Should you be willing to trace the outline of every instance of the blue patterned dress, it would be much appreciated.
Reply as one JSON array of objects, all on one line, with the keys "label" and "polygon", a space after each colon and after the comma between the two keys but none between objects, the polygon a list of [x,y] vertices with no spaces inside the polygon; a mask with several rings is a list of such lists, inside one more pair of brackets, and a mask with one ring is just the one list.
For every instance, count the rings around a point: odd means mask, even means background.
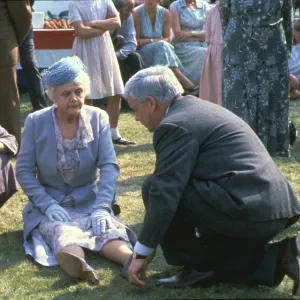
[{"label": "blue patterned dress", "polygon": [[[95,235],[92,228],[86,229],[90,216],[88,213],[79,213],[74,210],[75,205],[75,201],[72,196],[65,196],[60,205],[69,213],[71,220],[67,222],[51,221],[45,216],[38,226],[32,232],[32,239],[31,248],[26,248],[26,253],[33,257],[35,261],[45,266],[52,266],[57,265],[56,254],[66,246],[75,245],[97,252],[101,253],[102,247],[108,242],[114,240],[122,240],[126,242],[129,248],[133,249],[133,244],[130,240],[127,234],[127,228],[111,213],[112,227],[100,236]],[[52,107],[52,116],[55,129],[57,154],[57,171],[65,183],[66,194],[71,193],[72,189],[71,184],[78,172],[80,164],[80,157],[79,153],[80,149],[86,148],[88,143],[93,140],[93,130],[83,110],[79,116],[78,126],[76,138],[69,140],[63,139],[55,113],[55,104]]]},{"label": "blue patterned dress", "polygon": [[291,47],[293,34],[292,29],[292,0],[220,0],[223,28],[224,47],[223,52],[223,105],[247,122],[257,134],[271,155],[289,156],[288,116],[289,112],[288,91],[289,84],[288,61],[288,51]]},{"label": "blue patterned dress", "polygon": [[[203,64],[204,63],[207,49],[207,45],[206,42],[194,41],[178,41],[174,41],[175,52],[179,59],[183,67],[183,72],[185,76],[193,82],[196,86],[199,85]],[[177,0],[171,4],[170,9],[175,9],[179,15],[180,25],[182,31],[198,31],[205,30],[205,24],[206,12],[209,8],[208,4],[201,0],[196,0],[196,9],[188,8],[186,6],[186,0]]]},{"label": "blue patterned dress", "polygon": [[[171,67],[178,67],[182,68],[180,61],[176,55],[173,46],[169,43],[165,41],[158,41],[146,45],[138,51],[142,57],[144,62],[145,68],[152,66],[159,65],[165,65]],[[157,6],[156,18],[154,26],[152,24],[149,16],[144,7],[144,3],[135,9],[138,13],[141,21],[140,28],[140,38],[163,38],[164,22],[164,16],[166,9],[161,6]]]}]

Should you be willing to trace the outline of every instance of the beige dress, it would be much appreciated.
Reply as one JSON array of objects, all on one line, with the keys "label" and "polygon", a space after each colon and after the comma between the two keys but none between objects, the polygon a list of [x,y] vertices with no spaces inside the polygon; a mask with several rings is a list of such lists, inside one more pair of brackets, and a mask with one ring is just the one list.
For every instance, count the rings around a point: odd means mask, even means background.
[{"label": "beige dress", "polygon": [[222,105],[222,52],[223,46],[222,31],[222,27],[220,15],[218,9],[215,5],[214,7],[207,11],[206,20],[206,42],[209,43],[204,64],[203,66],[200,84],[200,98],[217,104]]},{"label": "beige dress", "polygon": [[[76,37],[73,44],[73,54],[79,56],[87,68],[87,71],[91,80],[91,93],[89,98],[93,99],[97,99],[115,95],[122,94],[124,89],[123,83],[118,63],[110,35],[108,30],[103,35],[87,39],[83,39]],[[71,24],[76,21],[85,22],[96,20],[105,20],[108,12],[119,14],[111,0],[80,0],[82,1],[73,0],[69,2],[69,20]]]}]

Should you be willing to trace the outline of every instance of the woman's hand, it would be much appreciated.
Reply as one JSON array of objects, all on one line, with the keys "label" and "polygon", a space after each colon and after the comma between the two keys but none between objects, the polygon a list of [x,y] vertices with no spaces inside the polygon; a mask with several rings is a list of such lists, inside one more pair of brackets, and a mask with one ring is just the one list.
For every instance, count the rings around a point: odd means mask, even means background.
[{"label": "woman's hand", "polygon": [[89,22],[83,22],[83,25],[86,27],[92,27],[92,21],[87,21]]},{"label": "woman's hand", "polygon": [[183,41],[187,39],[192,38],[192,33],[188,31],[182,31],[175,33],[175,37],[178,41],[179,40]]},{"label": "woman's hand", "polygon": [[71,220],[71,218],[69,214],[64,208],[57,204],[53,203],[46,209],[45,214],[47,218],[51,221],[57,221],[66,222]]},{"label": "woman's hand", "polygon": [[92,226],[94,234],[97,236],[99,236],[106,232],[108,229],[113,227],[113,225],[110,214],[107,209],[102,208],[94,211],[91,216],[86,227],[86,230],[90,229]]},{"label": "woman's hand", "polygon": [[109,11],[107,13],[106,19],[115,18],[116,16],[113,12]]},{"label": "woman's hand", "polygon": [[9,153],[9,149],[1,142],[0,143],[0,153]]}]

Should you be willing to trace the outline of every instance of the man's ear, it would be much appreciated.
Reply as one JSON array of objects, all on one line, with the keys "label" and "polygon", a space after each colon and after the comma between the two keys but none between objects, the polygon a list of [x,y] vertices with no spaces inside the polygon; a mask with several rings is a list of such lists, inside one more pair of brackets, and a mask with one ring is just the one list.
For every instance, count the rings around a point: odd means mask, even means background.
[{"label": "man's ear", "polygon": [[147,96],[146,98],[146,102],[151,108],[151,112],[154,112],[157,107],[157,103],[154,97],[150,96]]}]

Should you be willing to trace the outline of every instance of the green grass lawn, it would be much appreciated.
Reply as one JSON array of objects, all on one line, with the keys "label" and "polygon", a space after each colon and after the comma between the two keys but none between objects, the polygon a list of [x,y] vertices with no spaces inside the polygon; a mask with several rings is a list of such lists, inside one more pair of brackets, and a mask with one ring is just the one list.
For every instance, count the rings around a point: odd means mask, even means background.
[{"label": "green grass lawn", "polygon": [[[160,277],[172,274],[176,269],[166,264],[159,249],[156,258],[149,267],[147,287],[141,289],[131,285],[119,276],[121,267],[102,258],[98,254],[87,252],[87,261],[98,270],[100,277],[100,284],[96,286],[91,286],[86,283],[72,279],[62,273],[59,267],[53,267],[49,268],[37,265],[27,260],[24,254],[22,236],[22,219],[21,212],[28,199],[20,189],[1,209],[0,232],[0,299],[55,299],[59,300],[68,299],[173,299],[213,299],[220,298],[224,299],[249,298],[290,298],[292,283],[287,277],[280,286],[275,289],[264,287],[250,287],[242,285],[234,285],[222,284],[209,288],[188,289],[175,291],[155,288],[154,281]],[[118,181],[118,200],[123,210],[119,218],[138,232],[140,229],[144,214],[141,196],[141,185],[143,181],[154,169],[155,157],[152,145],[152,135],[141,125],[134,120],[134,115],[129,111],[123,110],[120,120],[120,132],[127,138],[137,140],[137,146],[125,147],[116,146],[117,159],[121,169],[121,174]],[[276,163],[291,183],[298,195],[300,195],[300,138],[292,149],[292,157],[287,159],[276,159]],[[300,101],[291,103],[291,117],[299,130],[300,128]],[[26,116],[32,109],[27,97],[22,97],[21,117],[23,122]],[[296,234],[300,227],[299,223],[280,236]]]}]

